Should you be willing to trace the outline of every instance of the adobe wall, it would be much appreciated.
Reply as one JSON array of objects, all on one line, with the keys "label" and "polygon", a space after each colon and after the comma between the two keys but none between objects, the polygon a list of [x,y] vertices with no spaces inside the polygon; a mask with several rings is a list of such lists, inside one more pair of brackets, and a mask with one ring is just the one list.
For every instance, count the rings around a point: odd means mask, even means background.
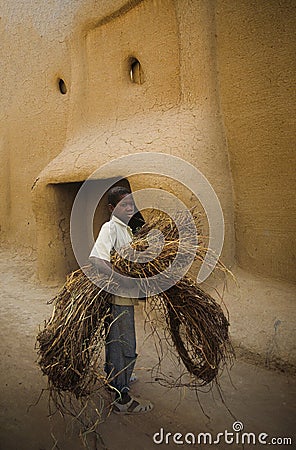
[{"label": "adobe wall", "polygon": [[236,254],[239,265],[252,272],[287,280],[295,280],[296,231],[295,196],[295,168],[296,164],[295,141],[295,97],[294,90],[296,66],[295,51],[295,25],[296,5],[293,0],[278,1],[218,0],[216,14],[217,48],[221,107],[226,132],[235,196],[235,206]]},{"label": "adobe wall", "polygon": [[[73,201],[82,182],[97,168],[119,156],[144,152],[160,152],[179,156],[199,169],[214,187],[223,208],[226,228],[223,260],[235,270],[235,262],[246,272],[238,271],[238,282],[242,277],[243,291],[229,299],[231,311],[236,320],[235,331],[248,348],[264,353],[272,339],[275,321],[282,323],[276,359],[295,363],[296,358],[292,336],[292,286],[287,283],[295,279],[295,216],[292,172],[295,165],[292,139],[294,106],[291,90],[296,61],[293,57],[295,10],[294,1],[200,0],[107,0],[99,2],[88,0],[65,0],[56,6],[44,0],[32,3],[19,1],[2,2],[0,23],[1,43],[1,85],[0,177],[3,187],[0,192],[0,222],[2,243],[20,249],[32,249],[37,255],[39,279],[43,282],[59,282],[75,264],[69,239],[69,217]],[[190,195],[181,187],[154,176],[153,186],[170,190],[190,203]],[[130,181],[133,189],[148,187],[152,178],[134,177]],[[248,294],[256,284],[259,301],[251,309]],[[129,76],[134,59],[140,61],[142,73],[135,72],[135,83]],[[246,340],[240,332],[246,323],[252,323],[252,337]],[[268,298],[277,298],[282,289],[281,309]],[[258,321],[263,308],[265,312],[264,330]],[[121,175],[111,171],[104,174],[106,178]],[[274,279],[287,280],[275,285]],[[66,85],[59,88],[61,78]]]},{"label": "adobe wall", "polygon": [[[1,226],[3,239],[18,246],[32,247],[38,251],[39,276],[44,280],[58,274],[65,261],[60,263],[63,251],[58,244],[64,234],[64,217],[60,217],[59,194],[53,186],[57,184],[83,181],[94,169],[118,156],[134,152],[155,151],[181,156],[198,167],[219,192],[225,216],[228,238],[225,245],[225,258],[231,263],[234,253],[231,179],[224,135],[220,119],[215,62],[212,52],[216,42],[213,31],[214,11],[212,4],[203,3],[162,1],[104,2],[99,5],[94,2],[65,2],[55,11],[45,2],[40,1],[33,7],[23,2],[4,5],[2,25],[4,42],[3,57],[6,66],[3,86],[3,178],[7,180],[2,203]],[[144,74],[144,85],[132,84],[129,76],[131,61],[135,57],[139,58]],[[58,88],[60,78],[65,82],[67,93],[63,95]],[[198,27],[191,26],[196,19]],[[30,190],[33,185],[33,198]]]}]

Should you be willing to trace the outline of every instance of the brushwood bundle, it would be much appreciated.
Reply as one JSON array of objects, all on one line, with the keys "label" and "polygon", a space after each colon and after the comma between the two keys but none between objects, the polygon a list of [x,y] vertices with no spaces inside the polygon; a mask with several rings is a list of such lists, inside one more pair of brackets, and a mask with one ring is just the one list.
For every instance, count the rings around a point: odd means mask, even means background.
[{"label": "brushwood bundle", "polygon": [[[153,304],[156,298],[164,314],[167,339],[172,343],[179,358],[188,372],[195,380],[195,386],[203,386],[217,379],[219,368],[225,361],[232,358],[233,352],[228,331],[229,323],[220,305],[187,276],[177,276],[174,280],[174,273],[161,279],[162,274],[173,265],[178,255],[182,270],[187,267],[188,257],[203,262],[207,248],[200,243],[196,247],[195,237],[190,226],[188,215],[181,212],[178,216],[178,225],[166,214],[152,213],[151,217],[135,236],[131,244],[112,254],[111,261],[116,271],[136,279],[147,297],[145,302]],[[60,392],[66,391],[74,394],[78,397],[87,396],[98,381],[103,379],[98,366],[98,356],[104,345],[106,339],[104,324],[105,319],[109,313],[110,287],[113,281],[98,273],[96,268],[91,265],[74,272],[70,275],[62,289],[53,300],[55,307],[51,318],[37,336],[39,364],[43,373],[48,376],[49,388]],[[153,296],[158,275],[160,275],[160,287],[165,280],[168,289],[161,289]],[[218,260],[218,268],[226,270]],[[199,227],[199,216],[195,216],[195,220]],[[155,248],[160,248],[159,252],[155,254]]]},{"label": "brushwood bundle", "polygon": [[[139,284],[148,296],[147,302],[151,302],[150,293],[157,291],[157,287],[168,287],[157,293],[158,304],[157,309],[163,312],[169,337],[172,342],[179,357],[190,375],[194,375],[194,387],[204,386],[217,378],[219,369],[227,360],[231,360],[234,354],[228,331],[229,323],[221,307],[212,296],[205,292],[188,276],[180,276],[186,268],[188,260],[193,259],[203,263],[206,254],[209,249],[200,242],[196,247],[196,233],[192,233],[191,221],[192,217],[188,210],[176,214],[175,221],[165,213],[156,215],[144,225],[134,238],[130,246],[121,249],[120,253],[114,252],[110,258],[115,268],[121,272],[139,280]],[[158,246],[159,234],[149,234],[157,230],[162,233],[163,239],[160,253],[153,259],[154,253]],[[194,216],[198,234],[202,238],[201,214]],[[161,275],[174,264],[177,256],[179,260],[176,270],[170,271],[168,276]],[[227,268],[217,259],[217,270],[228,272]],[[147,262],[141,258],[141,250],[145,250]],[[152,302],[151,313],[155,308],[155,302]],[[180,240],[180,229],[183,234]],[[173,380],[172,385],[177,385]]]}]

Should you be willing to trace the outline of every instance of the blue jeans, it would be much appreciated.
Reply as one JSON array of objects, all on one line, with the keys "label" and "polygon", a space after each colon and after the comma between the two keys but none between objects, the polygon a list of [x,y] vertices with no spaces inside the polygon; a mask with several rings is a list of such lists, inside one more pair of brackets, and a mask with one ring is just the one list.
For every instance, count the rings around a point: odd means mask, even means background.
[{"label": "blue jeans", "polygon": [[105,355],[106,359],[105,366],[105,370],[110,385],[122,393],[129,391],[130,379],[137,358],[136,349],[136,341],[134,315],[134,306],[125,306],[111,304],[111,315],[106,321],[107,333],[105,349]]}]

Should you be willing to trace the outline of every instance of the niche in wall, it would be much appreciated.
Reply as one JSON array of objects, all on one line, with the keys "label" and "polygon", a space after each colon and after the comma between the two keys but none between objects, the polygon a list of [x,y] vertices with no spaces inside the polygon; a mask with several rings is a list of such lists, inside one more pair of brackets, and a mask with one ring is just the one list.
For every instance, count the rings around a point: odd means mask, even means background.
[{"label": "niche in wall", "polygon": [[[79,268],[72,247],[70,232],[70,221],[72,208],[77,194],[83,184],[82,180],[81,182],[69,182],[53,184],[49,185],[54,190],[55,210],[47,213],[51,216],[51,221],[55,226],[49,228],[49,234],[44,241],[51,249],[49,259],[52,259],[52,263],[48,265],[48,270],[52,270],[53,279],[63,279],[68,273]],[[130,188],[129,180],[119,177],[110,179],[94,180],[89,181],[89,187],[83,200],[83,209],[80,214],[78,227],[80,231],[78,234],[79,246],[79,251],[83,256],[85,264],[89,264],[88,257],[94,238],[95,240],[103,223],[109,220],[109,213],[106,186],[113,186],[118,185]],[[95,210],[92,230],[93,236],[88,235],[85,231],[85,225],[88,215],[93,214],[89,207],[93,200],[91,196],[99,197],[104,192],[104,193]],[[44,248],[44,254],[46,259],[47,248]],[[42,233],[42,229],[38,231]]]}]

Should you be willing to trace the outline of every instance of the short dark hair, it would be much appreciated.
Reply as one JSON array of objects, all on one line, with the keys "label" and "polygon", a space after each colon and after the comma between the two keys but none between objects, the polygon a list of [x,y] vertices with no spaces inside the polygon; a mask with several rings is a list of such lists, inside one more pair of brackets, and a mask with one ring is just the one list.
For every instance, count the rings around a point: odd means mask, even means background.
[{"label": "short dark hair", "polygon": [[121,199],[121,197],[127,195],[131,194],[131,192],[128,188],[121,186],[114,186],[116,187],[112,187],[108,192],[108,204],[110,204],[115,207]]}]

